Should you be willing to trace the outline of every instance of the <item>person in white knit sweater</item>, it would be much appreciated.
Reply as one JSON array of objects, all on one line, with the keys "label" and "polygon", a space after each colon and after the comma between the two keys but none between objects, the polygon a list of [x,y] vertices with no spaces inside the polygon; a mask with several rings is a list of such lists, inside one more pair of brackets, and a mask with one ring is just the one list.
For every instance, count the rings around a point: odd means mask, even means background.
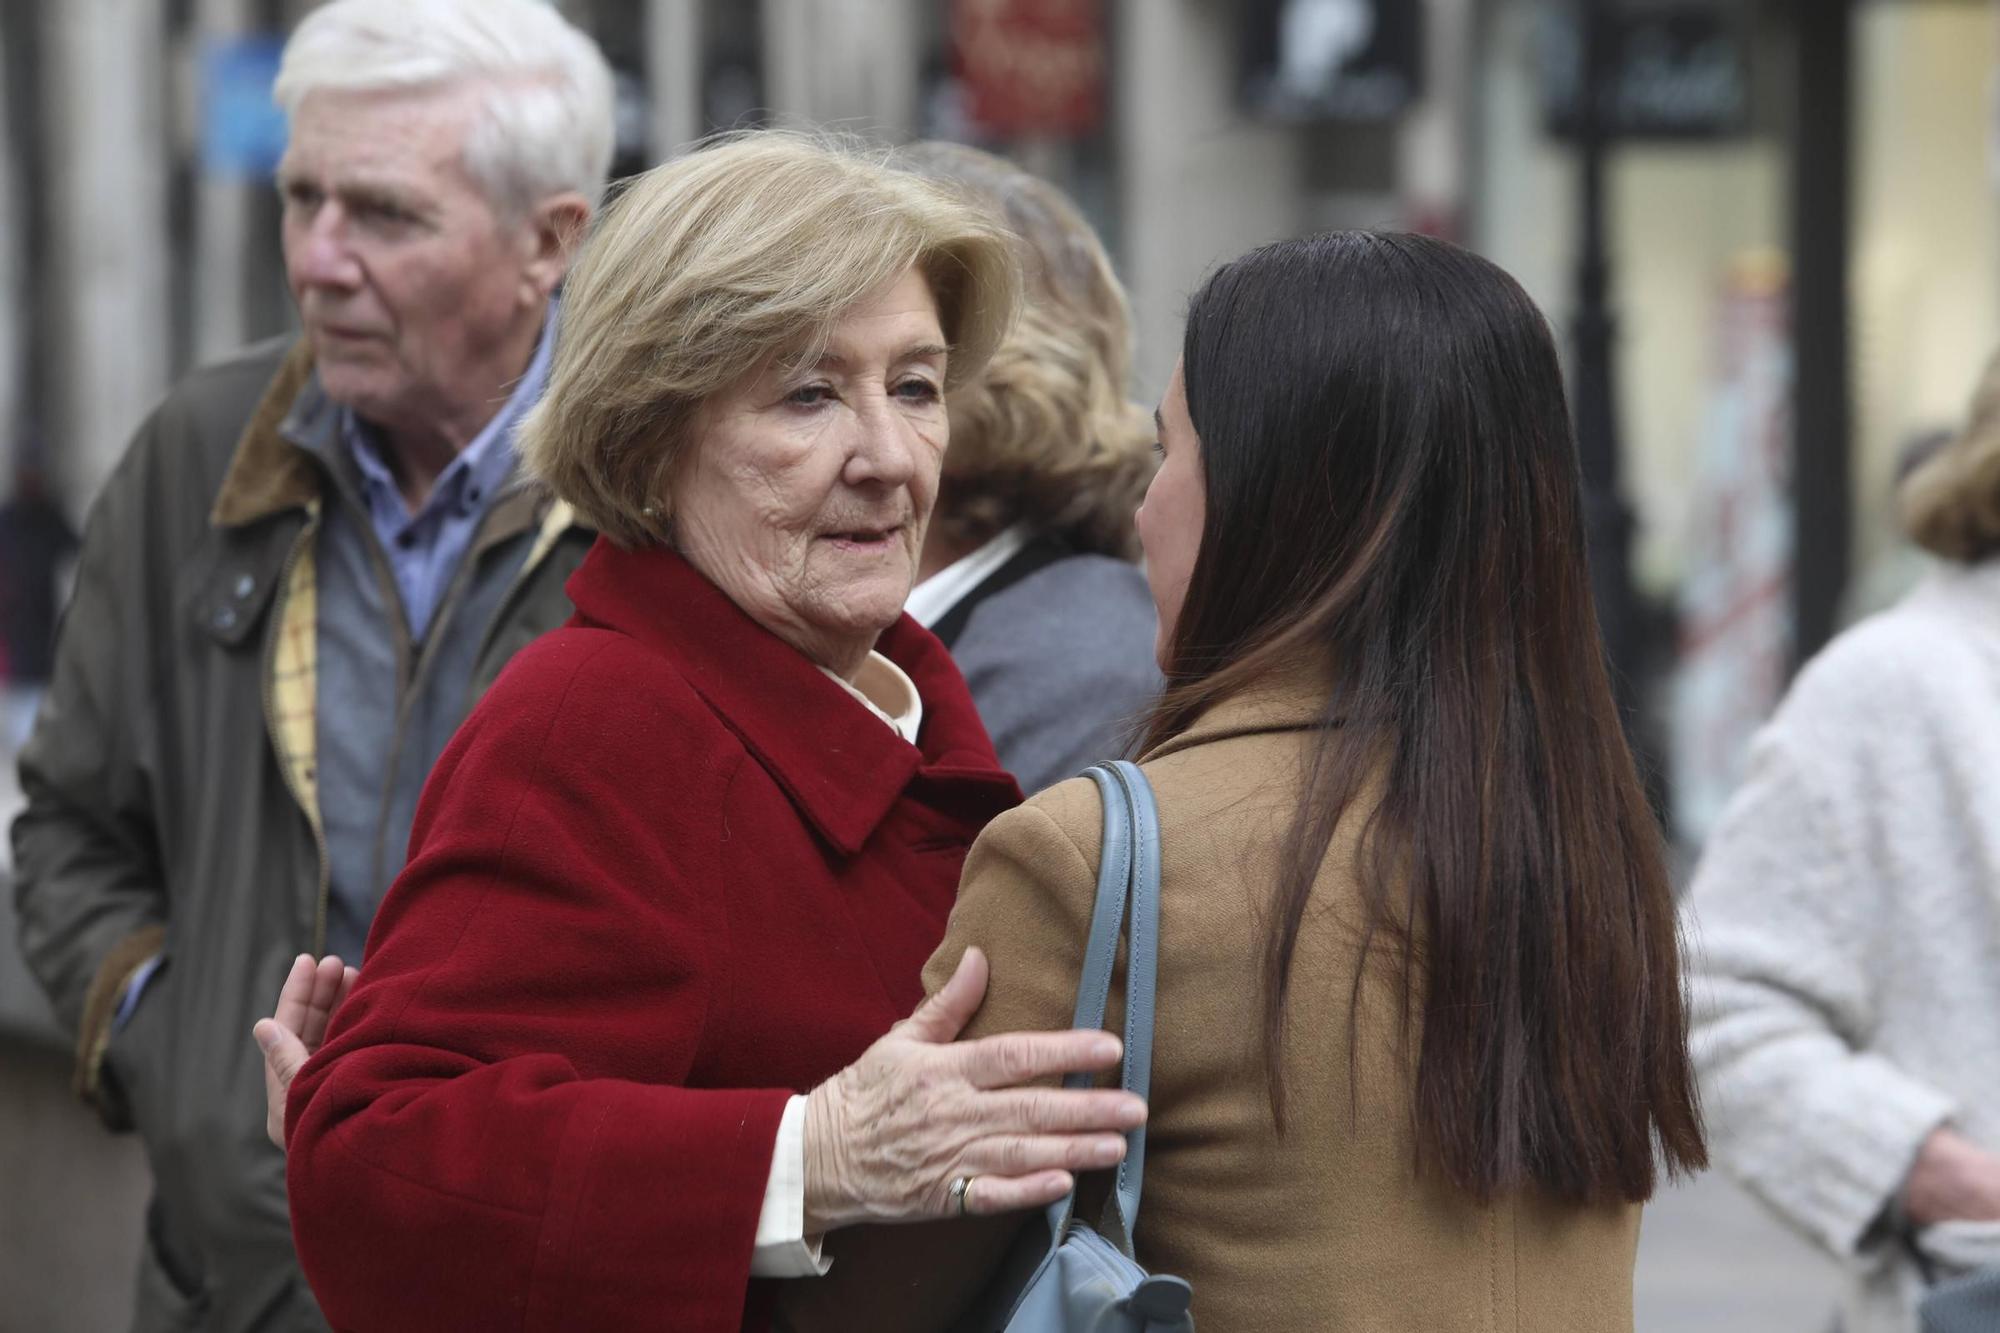
[{"label": "person in white knit sweater", "polygon": [[1692,995],[1692,1039],[1715,1160],[1787,1220],[1840,1258],[1849,1274],[1844,1333],[1910,1333],[1928,1280],[2000,1264],[2000,731],[2000,357],[1983,377],[1967,427],[1905,482],[1901,501],[1911,536],[1945,563],[1895,606],[1841,635],[1803,670],[1776,715],[1754,742],[1748,774],[1711,838],[1686,904]]}]

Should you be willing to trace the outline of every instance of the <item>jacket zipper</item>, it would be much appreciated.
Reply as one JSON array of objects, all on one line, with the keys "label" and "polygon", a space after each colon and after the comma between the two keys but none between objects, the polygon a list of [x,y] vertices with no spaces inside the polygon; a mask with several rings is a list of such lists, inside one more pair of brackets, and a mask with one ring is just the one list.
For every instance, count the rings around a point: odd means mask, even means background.
[{"label": "jacket zipper", "polygon": [[274,655],[284,631],[291,581],[297,564],[318,529],[320,507],[316,501],[309,506],[307,520],[287,556],[280,573],[271,622],[273,628],[267,643],[260,684],[268,738],[279,756],[279,765],[285,785],[307,820],[314,839],[318,862],[318,879],[311,952],[317,957],[324,951],[330,892],[330,853],[315,801],[309,802],[293,777],[292,765],[276,725]]}]

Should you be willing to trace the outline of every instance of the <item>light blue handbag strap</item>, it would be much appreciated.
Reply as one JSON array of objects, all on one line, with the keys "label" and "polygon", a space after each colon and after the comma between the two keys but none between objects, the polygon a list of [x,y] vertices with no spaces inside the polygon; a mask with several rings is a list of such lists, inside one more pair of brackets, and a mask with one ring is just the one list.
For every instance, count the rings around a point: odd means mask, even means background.
[{"label": "light blue handbag strap", "polygon": [[[1159,820],[1150,784],[1135,764],[1119,761],[1086,770],[1098,787],[1104,808],[1104,828],[1096,902],[1080,980],[1073,1027],[1087,1029],[1102,1027],[1121,933],[1128,935],[1125,1039],[1121,1086],[1143,1097],[1149,1093],[1157,968],[1159,869]],[[1146,1127],[1142,1125],[1127,1134],[1127,1148],[1100,1229],[1129,1258],[1143,1184]],[[1048,1209],[1052,1246],[1059,1246],[1067,1233],[1075,1203],[1074,1190]],[[1072,1074],[1063,1081],[1067,1088],[1088,1088],[1093,1080],[1088,1074]],[[1129,931],[1123,929],[1128,893],[1133,913]]]},{"label": "light blue handbag strap", "polygon": [[[1086,771],[1099,788],[1103,809],[1103,840],[1095,905],[1081,973],[1074,1016],[1074,1026],[1083,1030],[1103,1027],[1119,943],[1122,933],[1134,856],[1134,827],[1128,785],[1120,780],[1108,765],[1097,765]],[[1094,1080],[1087,1074],[1072,1074],[1065,1084],[1088,1088]]]},{"label": "light blue handbag strap", "polygon": [[[1141,770],[1130,761],[1115,761],[1110,767],[1126,788],[1132,830],[1132,862],[1130,874],[1130,917],[1127,927],[1128,966],[1122,1087],[1144,1098],[1149,1098],[1156,1001],[1160,874],[1160,823],[1153,789]],[[1142,1191],[1147,1130],[1143,1124],[1127,1134],[1128,1150],[1118,1169],[1115,1194],[1108,1202],[1100,1229],[1130,1258]]]},{"label": "light blue handbag strap", "polygon": [[[1072,1026],[1078,1030],[1102,1028],[1129,883],[1132,847],[1132,823],[1125,788],[1103,765],[1085,771],[1098,787],[1103,807],[1103,834],[1095,905],[1080,978]],[[1059,1247],[1067,1235],[1075,1203],[1074,1189],[1047,1208],[1052,1248]],[[1064,1088],[1085,1090],[1095,1082],[1090,1074],[1072,1073],[1064,1078]]]}]

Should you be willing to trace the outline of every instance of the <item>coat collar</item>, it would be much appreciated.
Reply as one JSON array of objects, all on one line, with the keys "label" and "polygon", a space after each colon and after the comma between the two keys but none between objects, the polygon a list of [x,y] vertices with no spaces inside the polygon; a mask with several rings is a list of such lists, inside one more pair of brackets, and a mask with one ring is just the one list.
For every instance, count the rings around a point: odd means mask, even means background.
[{"label": "coat collar", "polygon": [[617,630],[666,656],[788,795],[818,832],[847,856],[859,851],[915,779],[931,779],[969,785],[994,814],[1022,799],[1013,779],[1001,769],[962,678],[941,644],[906,615],[882,635],[875,647],[910,676],[924,701],[924,718],[917,745],[907,744],[801,654],[755,622],[674,551],[659,547],[624,550],[601,537],[567,585],[580,619]]},{"label": "coat collar", "polygon": [[[245,425],[211,511],[210,522],[221,529],[246,527],[280,513],[307,508],[321,498],[337,435],[334,404],[319,387],[308,343],[302,338],[291,347]],[[537,525],[567,529],[577,521],[568,505],[556,503],[541,486],[516,482],[494,501],[492,512],[481,525],[474,549],[476,555]],[[540,546],[528,566],[540,557]]]},{"label": "coat collar", "polygon": [[1326,725],[1326,712],[1332,689],[1331,679],[1320,669],[1297,669],[1274,674],[1210,705],[1183,731],[1142,754],[1141,763],[1199,746],[1246,735],[1303,730]]},{"label": "coat collar", "polygon": [[308,343],[302,338],[291,347],[238,438],[237,448],[211,511],[211,523],[222,528],[244,527],[283,511],[305,508],[320,497],[322,485],[318,465],[308,452],[286,439],[282,427],[302,393],[313,381],[313,364]]}]

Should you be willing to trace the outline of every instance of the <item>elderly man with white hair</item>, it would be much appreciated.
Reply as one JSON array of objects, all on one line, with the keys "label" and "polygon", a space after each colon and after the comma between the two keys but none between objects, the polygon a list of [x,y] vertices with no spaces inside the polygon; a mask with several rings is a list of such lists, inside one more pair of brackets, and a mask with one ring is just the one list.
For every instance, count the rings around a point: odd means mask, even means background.
[{"label": "elderly man with white hair", "polygon": [[301,952],[359,958],[378,899],[400,870],[420,787],[457,724],[518,648],[571,614],[563,586],[592,537],[517,471],[513,435],[547,378],[559,284],[604,186],[612,147],[612,79],[599,51],[550,7],[530,0],[336,0],[313,11],[288,43],[275,92],[292,120],[280,173],[285,261],[304,336],[251,348],[186,378],[145,421],[92,513],[49,695],[20,763],[26,806],[13,828],[24,954],[77,1040],[77,1085],[112,1127],[141,1135],[157,1182],[137,1284],[135,1328],[241,1330],[324,1326],[291,1252],[282,1158],[265,1137],[261,1060],[246,1035]]}]

